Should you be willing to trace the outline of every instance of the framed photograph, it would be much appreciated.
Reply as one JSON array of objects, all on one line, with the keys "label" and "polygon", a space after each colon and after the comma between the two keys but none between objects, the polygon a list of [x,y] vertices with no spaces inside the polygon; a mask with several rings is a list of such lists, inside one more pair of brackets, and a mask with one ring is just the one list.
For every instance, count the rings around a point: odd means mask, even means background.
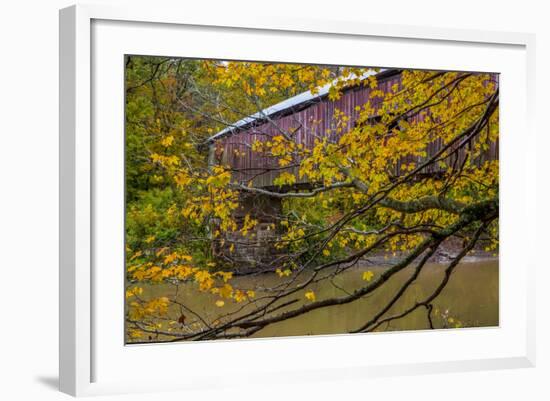
[{"label": "framed photograph", "polygon": [[273,18],[228,20],[141,9],[117,9],[101,6],[74,6],[60,11],[60,390],[74,395],[195,389],[249,382],[337,379],[534,366],[534,290],[530,242],[526,236],[534,214],[533,137],[534,39],[532,35]]}]

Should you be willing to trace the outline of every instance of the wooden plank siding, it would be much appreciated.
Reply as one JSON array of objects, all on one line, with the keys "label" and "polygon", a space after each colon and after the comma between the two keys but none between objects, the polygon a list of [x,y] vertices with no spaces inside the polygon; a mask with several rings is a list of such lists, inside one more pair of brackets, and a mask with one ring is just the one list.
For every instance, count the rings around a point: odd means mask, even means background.
[{"label": "wooden plank siding", "polygon": [[[296,105],[271,117],[271,121],[261,121],[244,126],[216,139],[213,147],[215,162],[230,166],[233,171],[233,181],[247,184],[251,179],[254,187],[274,188],[273,180],[283,171],[295,173],[297,180],[295,187],[305,187],[309,183],[299,179],[297,167],[280,168],[277,158],[267,156],[261,153],[252,151],[251,146],[257,140],[264,141],[281,134],[280,130],[293,133],[293,138],[297,144],[303,144],[307,149],[312,149],[316,138],[328,137],[330,141],[338,141],[340,134],[334,130],[334,113],[336,109],[350,117],[342,132],[352,129],[356,123],[359,113],[355,110],[369,101],[372,90],[364,85],[345,89],[340,99],[331,102],[327,96],[320,96],[308,102]],[[401,75],[399,70],[388,70],[378,74],[378,88],[387,93],[394,84],[400,84]],[[498,140],[492,143],[477,162],[498,159]],[[427,158],[440,150],[443,144],[438,138],[427,146]],[[420,163],[422,159],[414,157],[405,157],[395,165],[395,174],[399,175],[402,164],[413,162]],[[426,169],[423,173],[434,174],[438,172],[438,167],[434,165]],[[457,164],[464,160],[465,151],[455,153]],[[498,84],[498,75],[494,74],[494,79]],[[376,97],[372,100],[376,108]]]}]

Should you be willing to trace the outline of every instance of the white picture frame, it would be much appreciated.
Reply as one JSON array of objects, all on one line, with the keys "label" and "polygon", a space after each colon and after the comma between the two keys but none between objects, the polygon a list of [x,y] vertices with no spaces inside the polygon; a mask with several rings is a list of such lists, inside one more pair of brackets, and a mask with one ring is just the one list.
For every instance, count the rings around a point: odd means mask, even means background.
[{"label": "white picture frame", "polygon": [[[337,379],[343,377],[360,379],[379,376],[535,366],[534,314],[534,261],[527,257],[521,259],[525,268],[514,278],[517,289],[513,304],[503,297],[511,284],[506,266],[517,262],[519,253],[534,255],[527,240],[515,238],[511,227],[534,223],[535,209],[529,199],[534,197],[535,180],[526,173],[534,170],[534,133],[532,127],[534,104],[534,36],[530,34],[371,24],[363,22],[312,20],[244,16],[228,20],[221,17],[201,15],[184,15],[167,9],[79,5],[60,10],[60,390],[74,396],[141,391],[163,391],[169,389],[194,389],[230,385],[235,377],[200,372],[200,367],[182,378],[177,375],[160,375],[147,380],[131,374],[131,366],[138,359],[146,365],[165,358],[168,352],[184,354],[191,360],[201,354],[247,355],[251,358],[268,355],[274,358],[271,366],[255,366],[246,379],[262,382],[266,373],[285,381]],[[453,330],[446,333],[409,333],[233,341],[208,343],[125,347],[123,341],[105,339],[105,329],[112,329],[120,340],[123,321],[117,322],[123,310],[115,300],[124,291],[117,278],[107,280],[109,274],[123,274],[123,263],[116,273],[116,261],[122,260],[117,250],[105,251],[106,243],[123,237],[120,229],[121,158],[120,145],[123,138],[120,97],[113,96],[110,102],[97,102],[98,98],[108,99],[107,91],[122,89],[121,71],[111,72],[112,62],[123,53],[211,57],[229,55],[246,60],[253,54],[239,48],[222,50],[214,38],[217,31],[249,43],[253,51],[254,39],[261,35],[262,41],[291,40],[311,41],[313,47],[321,37],[328,43],[337,39],[344,52],[347,44],[392,47],[403,41],[408,46],[436,46],[440,55],[473,51],[483,59],[487,49],[494,49],[494,58],[486,66],[503,64],[502,84],[503,156],[512,148],[519,154],[516,167],[502,171],[501,215],[507,219],[502,225],[501,278],[501,302],[503,320],[499,329]],[[398,352],[405,341],[433,344],[443,337],[442,344],[458,344],[455,350],[441,350],[438,356],[421,359],[413,352],[400,359],[373,355],[366,362],[356,350],[368,343],[376,343],[373,349],[389,344]],[[154,39],[181,34],[204,38],[204,46],[199,50],[182,51],[173,40],[154,50]],[[386,63],[418,68],[453,68],[447,59],[438,65],[428,58],[416,62],[386,50]],[[275,46],[254,58],[294,60],[300,56],[284,53]],[[464,352],[467,345],[478,341],[495,345]],[[115,237],[97,235],[107,224],[113,224]],[[97,262],[114,265],[112,271],[97,273]],[[289,355],[292,368],[287,370],[284,365],[289,359],[276,359],[282,349]],[[521,183],[523,191],[507,191],[510,182]],[[487,68],[481,61],[467,60],[471,68]],[[98,141],[94,134],[98,130],[114,134]],[[329,363],[316,359],[321,346]],[[300,61],[331,61],[323,58],[313,60],[313,52]],[[517,239],[515,251],[508,251],[506,245]],[[100,300],[94,296],[100,287],[106,296]],[[108,183],[105,171],[117,171]],[[108,211],[102,205],[116,205],[117,211]],[[513,109],[519,111],[508,118],[506,112]],[[507,85],[518,95],[513,99]],[[518,142],[517,132],[522,132],[524,138]],[[235,369],[247,369],[245,363]],[[116,188],[111,193],[104,188]],[[109,317],[106,309],[114,311]],[[402,47],[404,56],[408,47]]]}]

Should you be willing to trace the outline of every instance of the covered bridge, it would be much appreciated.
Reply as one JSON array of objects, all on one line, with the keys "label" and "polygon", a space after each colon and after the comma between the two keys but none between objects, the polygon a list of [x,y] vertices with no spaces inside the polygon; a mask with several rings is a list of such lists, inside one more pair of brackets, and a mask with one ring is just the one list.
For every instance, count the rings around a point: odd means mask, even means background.
[{"label": "covered bridge", "polygon": [[[229,165],[233,172],[233,181],[246,184],[251,180],[253,186],[278,190],[273,181],[282,171],[297,172],[297,168],[280,169],[277,158],[253,151],[251,145],[257,141],[264,141],[281,134],[281,131],[292,132],[292,138],[297,144],[301,144],[310,149],[314,146],[315,139],[328,137],[329,141],[338,141],[339,134],[333,129],[335,110],[339,110],[349,117],[347,124],[350,130],[356,123],[359,113],[356,109],[369,101],[373,89],[363,85],[351,86],[343,89],[342,96],[337,100],[331,101],[328,97],[329,84],[320,89],[316,95],[309,91],[302,93],[236,122],[209,138],[211,163]],[[363,78],[376,74],[378,89],[387,92],[395,84],[400,84],[401,70],[389,69],[377,74],[373,71],[365,74]],[[483,159],[498,159],[498,142],[494,142],[485,153]],[[443,143],[437,139],[427,149],[428,157],[439,151]],[[298,179],[297,187],[306,187],[311,184]],[[434,173],[437,166],[431,166],[425,173]],[[463,158],[465,153],[457,152],[454,157]],[[376,109],[377,98],[372,98],[372,103]],[[403,164],[414,160],[403,160]],[[495,73],[494,80],[499,79]],[[399,162],[396,169],[400,168]]]},{"label": "covered bridge", "polygon": [[[341,97],[336,100],[330,100],[328,95],[331,83],[319,89],[315,95],[307,91],[265,109],[234,123],[208,139],[210,163],[226,165],[231,168],[233,182],[274,191],[285,191],[311,188],[314,184],[299,178],[296,167],[281,168],[278,163],[278,159],[252,150],[252,144],[258,141],[265,141],[284,132],[290,133],[294,141],[309,149],[313,148],[316,139],[327,137],[329,141],[337,142],[340,135],[334,128],[336,110],[349,117],[341,133],[354,127],[359,116],[358,108],[371,101],[375,109],[381,98],[371,97],[373,89],[365,85],[349,86],[343,89]],[[273,197],[243,194],[241,207],[236,214],[237,221],[246,214],[250,214],[260,222],[256,229],[255,238],[249,246],[239,246],[237,253],[244,259],[250,261],[259,261],[266,251],[261,243],[262,239],[274,235],[269,230],[270,223],[281,209],[281,199]],[[400,85],[402,69],[387,69],[377,73],[372,70],[363,75],[361,80],[376,74],[377,89],[387,92],[396,84]],[[280,187],[274,184],[274,180],[284,171],[296,174],[297,182],[291,187]],[[491,144],[478,161],[498,159],[498,141]],[[427,158],[441,149],[443,142],[435,139],[427,148]],[[418,163],[422,160],[406,158],[395,166],[395,175],[399,175],[400,165],[414,161]],[[430,175],[438,173],[438,166],[430,166],[422,173]],[[459,163],[465,156],[465,152],[458,151],[453,154]],[[494,74],[493,78],[498,84],[498,75]],[[377,116],[373,114],[372,119],[376,121]],[[412,115],[411,119],[420,118]]]}]

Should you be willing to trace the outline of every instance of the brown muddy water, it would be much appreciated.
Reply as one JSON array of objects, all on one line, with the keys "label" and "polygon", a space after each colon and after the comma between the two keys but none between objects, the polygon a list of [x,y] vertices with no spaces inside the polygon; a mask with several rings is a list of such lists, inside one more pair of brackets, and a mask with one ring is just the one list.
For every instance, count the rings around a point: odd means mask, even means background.
[{"label": "brown muddy water", "polygon": [[[499,326],[499,272],[497,259],[461,263],[455,270],[447,286],[433,303],[432,317],[435,328],[478,327]],[[254,334],[253,337],[270,337],[335,334],[347,333],[361,326],[376,314],[391,298],[402,284],[412,273],[412,268],[407,268],[396,275],[372,293],[352,303],[321,308],[288,320],[270,325]],[[177,291],[177,300],[204,317],[208,321],[212,322],[229,312],[237,310],[242,304],[226,300],[224,306],[219,307],[214,304],[219,298],[211,294],[199,292],[194,284],[179,284]],[[425,266],[417,280],[411,285],[401,298],[384,316],[393,315],[402,311],[430,294],[439,284],[443,277],[443,272],[446,266],[441,264],[431,264]],[[331,282],[326,281],[307,288],[314,291],[317,300],[347,295],[341,289],[350,292],[365,285],[362,274],[366,270],[373,271],[377,275],[384,271],[385,267],[357,267],[339,275]],[[420,308],[405,317],[380,326],[376,331],[414,330],[429,329],[429,325],[426,308]],[[261,295],[261,288],[275,285],[280,279],[276,274],[261,274],[263,275],[235,277],[231,282],[234,287],[256,291],[256,297]],[[169,284],[145,285],[143,298],[166,296],[172,298],[176,293],[176,286]],[[147,341],[156,342],[167,341],[169,337],[153,336]],[[171,310],[170,319],[178,320],[179,310]],[[298,293],[305,304],[304,289],[303,293]],[[194,329],[189,326],[181,328],[185,331]]]}]

